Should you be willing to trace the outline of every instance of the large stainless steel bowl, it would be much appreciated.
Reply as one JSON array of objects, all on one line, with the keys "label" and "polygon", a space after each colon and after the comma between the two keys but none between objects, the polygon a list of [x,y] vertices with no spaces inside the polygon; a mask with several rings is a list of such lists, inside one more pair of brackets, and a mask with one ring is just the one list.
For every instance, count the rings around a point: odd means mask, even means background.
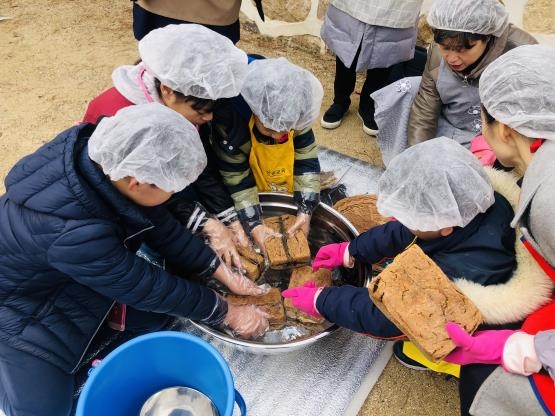
[{"label": "large stainless steel bowl", "polygon": [[[299,332],[299,328],[287,326],[282,329],[269,332],[263,339],[250,341],[237,338],[229,334],[199,323],[191,322],[202,331],[213,336],[218,340],[231,344],[238,348],[254,353],[265,354],[278,354],[307,346],[327,336],[338,329],[337,325],[327,322],[323,325],[305,333]],[[311,222],[311,230],[308,237],[311,252],[313,256],[321,246],[326,244],[343,241],[348,241],[359,235],[354,227],[347,219],[332,208],[324,204],[319,204],[313,214]],[[260,200],[264,216],[272,216],[284,214],[296,214],[297,208],[291,195],[276,193],[259,193]],[[366,280],[366,267],[358,265],[353,271],[342,268],[335,269],[333,274],[334,284],[349,284],[362,287]],[[286,288],[288,282],[283,282],[285,286],[281,285],[276,279],[270,283],[282,289]],[[280,273],[271,271],[269,273]]]}]

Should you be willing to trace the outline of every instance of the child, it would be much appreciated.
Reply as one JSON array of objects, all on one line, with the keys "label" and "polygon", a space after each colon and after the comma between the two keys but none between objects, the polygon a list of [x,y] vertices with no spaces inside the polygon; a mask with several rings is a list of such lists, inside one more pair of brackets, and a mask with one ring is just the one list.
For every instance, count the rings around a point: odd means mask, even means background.
[{"label": "child", "polygon": [[[397,219],[371,229],[348,242],[323,246],[313,260],[313,268],[353,267],[355,260],[374,264],[385,258],[392,258],[412,244],[418,244],[452,280],[465,279],[487,286],[505,282],[510,279],[516,264],[514,251],[515,235],[509,224],[513,215],[511,205],[504,197],[493,191],[489,178],[477,159],[468,151],[452,140],[442,137],[411,147],[393,159],[379,181],[378,206],[381,215]],[[293,305],[306,312],[321,316],[344,327],[376,337],[393,339],[402,337],[403,333],[374,306],[365,287],[342,286],[325,288],[299,287],[284,291],[283,296],[292,299]]]},{"label": "child", "polygon": [[[555,202],[553,190],[555,185],[555,65],[555,48],[543,45],[528,45],[513,49],[494,61],[483,73],[479,89],[482,106],[483,134],[501,163],[523,175],[520,200],[512,225],[521,231],[524,245],[541,267],[547,280],[555,284]],[[462,365],[460,387],[462,414],[542,415],[555,413],[555,301],[551,298],[551,303],[536,311],[526,318],[521,331],[505,330],[478,332],[472,338],[452,324],[448,330],[458,348],[446,361],[462,364],[484,363],[489,365]]]},{"label": "child", "polygon": [[126,65],[116,68],[112,75],[114,85],[91,101],[83,118],[84,122],[96,123],[100,117],[113,115],[122,108],[141,103],[158,102],[172,108],[198,127],[201,139],[208,157],[208,164],[197,180],[183,191],[174,195],[166,205],[175,217],[188,229],[195,234],[201,232],[208,237],[210,245],[228,265],[241,266],[235,245],[248,245],[248,240],[233,208],[233,202],[219,175],[208,141],[213,110],[219,98],[238,96],[248,68],[246,54],[235,46],[226,38],[202,26],[194,24],[180,24],[154,30],[144,37],[138,44],[141,61],[138,65]]},{"label": "child", "polygon": [[159,104],[146,104],[123,109],[115,117],[103,119],[98,126],[84,124],[70,128],[15,165],[6,178],[6,193],[0,200],[0,364],[0,403],[6,415],[69,415],[72,404],[74,374],[91,341],[115,301],[129,304],[128,313],[141,313],[157,323],[152,329],[158,329],[170,315],[185,317],[213,325],[226,325],[247,337],[259,336],[268,326],[266,315],[253,307],[234,307],[212,290],[166,272],[134,255],[140,241],[146,241],[160,252],[184,263],[200,264],[211,255],[205,245],[198,245],[179,230],[176,221],[160,205],[195,179],[205,166],[206,158],[195,127],[174,111]]},{"label": "child", "polygon": [[262,224],[261,211],[258,196],[258,191],[272,191],[293,193],[298,209],[296,222],[288,232],[292,233],[297,229],[301,229],[308,235],[311,214],[319,202],[320,181],[319,176],[320,169],[314,135],[310,126],[318,116],[323,94],[321,83],[308,71],[292,64],[284,58],[255,60],[249,64],[249,70],[241,92],[243,100],[224,100],[214,113],[212,145],[218,159],[220,171],[234,201],[239,217],[249,230],[258,246],[263,249],[263,241],[267,231]]}]

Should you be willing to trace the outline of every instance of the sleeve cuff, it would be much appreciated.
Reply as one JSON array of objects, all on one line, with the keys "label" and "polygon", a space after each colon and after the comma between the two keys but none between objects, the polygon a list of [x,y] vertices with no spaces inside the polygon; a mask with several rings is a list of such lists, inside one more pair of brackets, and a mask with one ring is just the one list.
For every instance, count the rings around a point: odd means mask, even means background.
[{"label": "sleeve cuff", "polygon": [[505,370],[512,373],[528,376],[541,370],[542,366],[537,355],[534,345],[534,336],[520,331],[511,335],[506,342],[503,350],[502,365]]}]

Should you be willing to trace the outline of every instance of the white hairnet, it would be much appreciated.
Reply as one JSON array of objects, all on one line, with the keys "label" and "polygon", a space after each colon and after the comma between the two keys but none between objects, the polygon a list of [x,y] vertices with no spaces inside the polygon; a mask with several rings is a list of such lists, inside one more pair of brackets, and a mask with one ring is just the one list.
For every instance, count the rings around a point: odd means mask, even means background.
[{"label": "white hairnet", "polygon": [[446,137],[439,137],[413,146],[394,157],[379,180],[377,207],[381,215],[394,217],[409,229],[421,231],[434,231],[454,226],[465,227],[479,213],[485,212],[494,202],[494,192],[488,177],[477,158],[465,148],[453,140]]},{"label": "white hairnet", "polygon": [[292,129],[302,130],[310,126],[319,115],[323,94],[322,85],[314,75],[308,71],[291,63],[285,58],[255,60],[249,64],[249,71],[241,92],[243,97],[253,112],[266,128],[279,132],[288,131]]},{"label": "white hairnet", "polygon": [[229,39],[203,26],[195,24],[181,24],[167,26],[153,30],[139,41],[139,53],[147,71],[165,85],[187,96],[211,100],[238,96],[248,69],[248,59],[246,53],[234,46]]},{"label": "white hairnet", "polygon": [[502,55],[489,65],[483,73],[480,80],[479,90],[481,101],[488,112],[493,118],[530,138],[542,138],[555,140],[555,47],[540,45],[528,45],[515,48]]},{"label": "white hairnet", "polygon": [[167,192],[178,192],[196,180],[207,164],[206,155],[196,128],[178,113],[158,103],[133,105],[122,109],[114,116],[102,119],[89,139],[88,148],[89,157],[101,166],[102,170],[114,181],[129,176],[135,177],[140,183],[152,184]]},{"label": "white hairnet", "polygon": [[426,19],[432,28],[454,31],[466,32],[499,37],[508,25],[508,14],[504,6],[497,0],[435,0],[431,6]]}]

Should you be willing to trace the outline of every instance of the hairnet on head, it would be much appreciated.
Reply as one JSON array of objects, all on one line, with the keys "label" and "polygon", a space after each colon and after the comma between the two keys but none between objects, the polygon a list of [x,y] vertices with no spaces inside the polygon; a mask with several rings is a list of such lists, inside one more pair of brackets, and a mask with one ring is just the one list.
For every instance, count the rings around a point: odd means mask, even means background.
[{"label": "hairnet on head", "polygon": [[478,214],[486,211],[494,202],[494,192],[488,177],[477,158],[465,148],[453,140],[446,137],[440,137],[420,143],[409,148],[393,158],[378,182],[378,196],[377,207],[381,215],[394,217],[411,230],[426,231],[436,231],[444,228],[457,226],[464,227]]},{"label": "hairnet on head", "polygon": [[152,184],[167,192],[178,192],[196,180],[207,164],[206,155],[196,128],[178,113],[158,103],[152,103],[126,107],[120,110],[115,116],[102,119],[88,141],[88,153],[90,158],[101,166],[103,172],[115,181],[129,176],[134,177],[141,183]]},{"label": "hairnet on head", "polygon": [[426,19],[432,28],[453,31],[466,32],[485,35],[491,35],[498,37],[502,34],[508,25],[508,14],[504,6],[497,0],[435,0],[431,6]]},{"label": "hairnet on head", "polygon": [[540,45],[525,45],[513,49],[502,55],[489,65],[483,73],[480,80],[479,90],[480,98],[485,108],[492,117],[522,134],[531,138],[542,138],[555,140],[555,47]]},{"label": "hairnet on head", "polygon": [[163,84],[187,96],[212,100],[237,96],[239,94],[248,69],[248,59],[246,54],[235,46],[229,39],[203,26],[195,24],[181,24],[167,26],[153,30],[140,40],[138,45],[140,56],[145,66],[146,70]]},{"label": "hairnet on head", "polygon": [[291,63],[285,58],[255,60],[249,64],[249,71],[241,92],[243,97],[252,111],[260,120],[266,128],[279,132],[288,131],[292,129],[302,130],[310,126],[319,115],[323,94],[323,89],[319,80],[310,72]]}]

